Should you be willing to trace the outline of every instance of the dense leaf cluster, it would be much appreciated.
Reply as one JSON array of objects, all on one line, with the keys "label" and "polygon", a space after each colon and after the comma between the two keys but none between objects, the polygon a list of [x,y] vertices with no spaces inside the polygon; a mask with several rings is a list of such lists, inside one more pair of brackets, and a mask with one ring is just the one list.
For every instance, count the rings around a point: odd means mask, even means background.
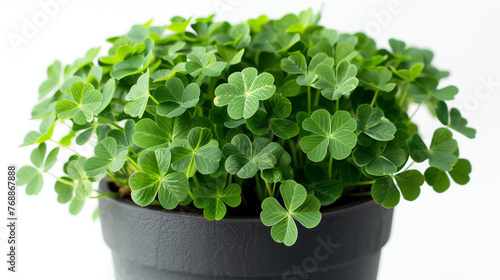
[{"label": "dense leaf cluster", "polygon": [[[105,196],[92,186],[104,176],[123,189],[129,189],[134,202],[139,205],[159,204],[167,209],[190,204],[202,209],[207,220],[220,220],[226,215],[228,207],[252,212],[251,201],[258,201],[262,222],[272,227],[271,234],[276,241],[291,245],[298,239],[296,221],[308,228],[315,227],[321,220],[320,208],[334,203],[343,195],[371,195],[376,202],[388,208],[396,206],[402,197],[411,201],[419,196],[421,186],[426,182],[441,193],[450,186],[450,178],[460,185],[469,182],[470,163],[461,157],[452,130],[474,139],[475,132],[455,108],[449,110],[445,102],[454,98],[459,90],[453,86],[441,87],[439,82],[449,74],[432,66],[432,51],[406,46],[402,41],[390,40],[390,49],[377,48],[375,42],[363,33],[345,34],[318,25],[320,15],[308,10],[296,15],[291,13],[273,21],[264,16],[235,25],[213,21],[213,16],[195,19],[173,18],[169,26],[135,25],[126,35],[107,39],[112,45],[106,55],[98,57],[99,48],[91,49],[84,57],[65,67],[58,61],[48,68],[48,79],[39,87],[40,103],[33,108],[32,117],[42,121],[39,131],[28,132],[23,145],[38,145],[31,157],[33,165],[20,168],[18,184],[25,185],[28,194],[37,194],[43,187],[43,171],[57,177],[55,188],[60,203],[71,202],[70,211],[76,214],[94,191]],[[443,126],[435,131],[431,143],[424,142],[407,111],[411,102],[431,109]],[[60,147],[71,149],[72,142],[82,146],[91,139],[96,141],[94,156],[86,158],[76,153],[65,162],[62,176],[49,171],[56,161]],[[406,164],[410,159],[415,163],[427,162],[429,167],[424,174]],[[55,126],[63,130],[71,127],[63,139],[53,139]],[[59,146],[46,155],[47,143]]]}]

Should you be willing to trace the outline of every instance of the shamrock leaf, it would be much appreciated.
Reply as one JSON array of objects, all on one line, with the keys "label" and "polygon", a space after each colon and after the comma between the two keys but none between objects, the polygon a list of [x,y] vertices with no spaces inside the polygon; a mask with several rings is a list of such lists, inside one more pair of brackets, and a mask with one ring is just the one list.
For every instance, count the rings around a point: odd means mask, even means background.
[{"label": "shamrock leaf", "polygon": [[137,83],[130,88],[130,90],[125,97],[125,101],[129,101],[124,108],[124,112],[128,114],[133,117],[137,117],[141,118],[145,110],[150,96],[149,87],[149,80],[150,76],[149,73],[149,69],[137,79]]},{"label": "shamrock leaf", "polygon": [[91,177],[101,175],[109,168],[111,172],[116,172],[122,168],[125,163],[128,153],[128,148],[123,148],[120,150],[118,150],[117,143],[116,139],[111,137],[107,137],[95,146],[94,152],[96,156],[91,158],[87,159],[84,165],[85,170],[87,175]]},{"label": "shamrock leaf", "polygon": [[324,159],[327,153],[328,148],[332,157],[337,160],[342,160],[349,156],[352,150],[356,145],[357,140],[356,135],[353,131],[356,130],[356,120],[346,111],[337,111],[332,117],[329,112],[323,109],[319,109],[312,113],[311,117],[304,120],[302,124],[304,130],[311,132],[312,134],[302,138],[299,145],[311,161],[318,162]]},{"label": "shamrock leaf", "polygon": [[206,50],[203,48],[201,48],[202,51],[192,53],[192,54],[188,55],[188,61],[186,64],[186,70],[191,76],[195,77],[201,75],[205,75],[211,77],[216,77],[220,76],[222,71],[224,70],[228,63],[220,61],[217,61],[217,57],[212,53],[206,53]]},{"label": "shamrock leaf", "polygon": [[314,88],[321,89],[321,94],[326,98],[330,100],[335,100],[339,99],[342,95],[347,93],[355,89],[360,81],[356,77],[357,72],[357,68],[348,61],[344,60],[339,64],[337,66],[335,72],[330,65],[321,64],[316,67],[315,72],[318,77],[318,81],[312,85]]},{"label": "shamrock leaf", "polygon": [[249,67],[239,72],[235,72],[230,75],[228,79],[228,83],[222,84],[217,87],[215,91],[216,96],[214,100],[215,105],[219,107],[228,106],[227,110],[230,117],[234,119],[249,118],[254,115],[257,110],[259,105],[259,101],[265,100],[271,97],[277,89],[273,84],[274,82],[274,78],[271,74],[264,72],[257,76],[257,68]]},{"label": "shamrock leaf", "polygon": [[391,71],[401,78],[408,81],[408,82],[412,82],[416,80],[419,76],[423,69],[423,64],[418,63],[414,65],[409,69],[397,69],[392,66],[390,66]]},{"label": "shamrock leaf", "polygon": [[448,111],[448,108],[445,102],[439,101],[435,110],[437,118],[439,119],[442,124],[462,134],[471,139],[475,138],[476,130],[467,126],[467,120],[461,116],[460,110],[453,108]]},{"label": "shamrock leaf", "polygon": [[[371,190],[371,194],[375,201],[377,203],[387,208],[392,208],[399,204],[401,192],[406,200],[411,201],[415,200],[420,194],[420,187],[424,182],[424,177],[418,170],[408,170],[397,174],[394,177],[388,176],[378,179],[373,183]],[[397,188],[394,181],[395,178],[397,185]]]},{"label": "shamrock leaf", "polygon": [[274,197],[267,197],[262,203],[261,221],[267,226],[272,226],[271,235],[274,240],[279,243],[283,243],[287,246],[293,245],[296,241],[298,236],[298,232],[295,220],[307,228],[313,228],[317,226],[321,220],[321,214],[319,210],[321,205],[319,200],[313,195],[308,195],[306,189],[301,185],[292,180],[288,180],[280,186],[281,194],[285,205],[285,209]]},{"label": "shamrock leaf", "polygon": [[371,89],[376,91],[389,92],[395,88],[396,84],[394,83],[389,83],[392,76],[391,72],[384,67],[376,67],[378,68],[368,70],[361,75],[361,82],[367,87]]},{"label": "shamrock leaf", "polygon": [[139,54],[134,56],[129,59],[124,61],[120,61],[114,64],[113,69],[114,69],[110,74],[113,79],[119,80],[125,77],[133,75],[142,73],[152,63],[154,59],[154,55],[152,51],[149,51],[145,57]]},{"label": "shamrock leaf", "polygon": [[172,155],[172,166],[175,171],[183,171],[188,169],[188,176],[191,176],[193,172],[197,170],[203,174],[210,174],[216,172],[219,167],[219,162],[222,156],[216,140],[212,140],[212,133],[208,128],[195,127],[188,133],[187,140],[183,145],[169,147]]},{"label": "shamrock leaf", "polygon": [[250,140],[246,134],[238,134],[232,138],[231,143],[226,144],[223,149],[223,153],[227,159],[225,163],[225,170],[231,174],[236,174],[239,178],[246,179],[255,176],[258,170],[264,170],[273,168],[277,162],[277,155],[283,148],[278,143],[269,141],[269,139],[261,138],[255,139],[253,143]]},{"label": "shamrock leaf", "polygon": [[208,187],[197,187],[193,190],[194,204],[197,208],[204,209],[203,214],[207,220],[221,220],[226,215],[226,205],[234,208],[240,205],[241,201],[241,187],[237,184],[233,183],[225,187],[225,181],[218,182],[208,181]]},{"label": "shamrock leaf", "polygon": [[323,64],[329,66],[330,68],[334,66],[334,62],[333,58],[329,57],[324,53],[319,53],[314,56],[311,60],[307,68],[306,60],[303,54],[299,53],[291,54],[288,58],[281,59],[281,69],[286,72],[290,74],[297,74],[301,75],[296,79],[297,84],[303,86],[311,86],[316,80],[318,76],[315,72],[317,67],[318,66]]},{"label": "shamrock leaf", "polygon": [[398,145],[395,141],[387,142],[383,142],[373,141],[369,147],[358,147],[353,152],[354,162],[360,167],[364,167],[367,173],[376,176],[381,176],[395,173],[406,161],[407,157],[405,151],[401,148]]},{"label": "shamrock leaf", "polygon": [[[75,194],[75,199],[77,199],[81,202],[81,206],[83,206],[83,201],[92,194],[93,189],[92,187],[92,183],[86,174],[84,168],[84,163],[88,160],[84,157],[80,157],[75,159],[68,162],[67,168],[67,172],[66,172],[71,180],[76,181]],[[75,215],[79,211],[78,206],[74,212]],[[70,206],[70,213],[72,210],[72,206]]]},{"label": "shamrock leaf", "polygon": [[192,83],[185,87],[182,81],[178,78],[174,77],[166,81],[165,85],[161,85],[155,90],[154,95],[156,99],[160,102],[157,107],[157,113],[162,116],[166,116],[170,118],[180,116],[188,109],[194,106],[199,102],[200,90],[199,85]]},{"label": "shamrock leaf", "polygon": [[319,166],[315,164],[307,164],[304,169],[307,178],[309,183],[308,188],[314,192],[314,194],[319,200],[322,206],[330,205],[334,202],[341,196],[343,191],[343,187],[340,181],[333,179],[328,179],[323,169]]},{"label": "shamrock leaf", "polygon": [[438,83],[438,79],[431,77],[419,77],[414,82],[409,84],[407,88],[407,93],[416,101],[424,101],[429,100],[432,96],[440,100],[453,100],[455,95],[459,92],[458,88],[454,86],[448,86],[437,90]]},{"label": "shamrock leaf", "polygon": [[159,57],[165,60],[169,61],[173,61],[179,54],[178,52],[186,46],[186,42],[182,41],[177,41],[172,44],[167,45],[155,46],[154,53],[156,57]]},{"label": "shamrock leaf", "polygon": [[189,187],[187,179],[185,175],[179,172],[168,173],[170,168],[171,156],[169,149],[162,148],[155,150],[145,150],[138,158],[137,162],[142,171],[137,171],[132,174],[129,179],[129,184],[132,191],[131,196],[134,202],[141,206],[147,206],[155,199],[157,195],[160,203],[164,208],[170,210],[175,208],[181,202],[185,200],[188,195]]},{"label": "shamrock leaf", "polygon": [[[450,186],[450,180],[446,172],[438,168],[434,167],[430,167],[424,172],[425,180],[436,192],[441,193],[447,190]],[[458,159],[457,163],[454,165],[452,170],[448,171],[454,182],[460,185],[464,185],[469,182],[470,178],[469,175],[472,170],[471,165],[469,161],[465,159]]]},{"label": "shamrock leaf", "polygon": [[61,81],[63,73],[62,70],[62,66],[60,61],[55,61],[52,65],[48,67],[47,72],[47,74],[48,78],[40,85],[39,90],[39,99],[41,99],[61,85]]},{"label": "shamrock leaf", "polygon": [[25,137],[22,145],[20,146],[27,146],[29,145],[42,143],[46,141],[51,139],[53,135],[54,129],[56,122],[56,114],[49,114],[43,119],[39,127],[39,131],[30,131]]},{"label": "shamrock leaf", "polygon": [[216,44],[217,52],[225,62],[229,65],[234,65],[240,63],[242,58],[245,51],[244,47],[243,49],[239,50],[233,46],[227,45]]},{"label": "shamrock leaf", "polygon": [[216,34],[215,40],[220,44],[226,46],[231,46],[240,49],[245,47],[249,44],[251,40],[250,31],[250,27],[247,22],[231,26],[228,32],[220,33]]},{"label": "shamrock leaf", "polygon": [[73,119],[74,122],[81,125],[89,122],[93,119],[95,114],[100,106],[103,98],[102,94],[97,90],[95,90],[93,85],[89,83],[76,82],[71,85],[71,95],[74,100],[68,100],[64,99],[59,101],[54,105],[59,119]]},{"label": "shamrock leaf", "polygon": [[156,115],[156,120],[154,121],[150,119],[141,119],[135,126],[135,131],[132,137],[134,143],[138,146],[144,148],[149,148],[167,146],[175,139],[183,139],[187,134],[186,130],[189,128],[190,122],[190,117],[189,113],[185,113],[177,118],[168,118],[160,115]]},{"label": "shamrock leaf", "polygon": [[372,138],[378,141],[389,141],[394,139],[394,135],[396,131],[396,127],[394,124],[384,117],[384,114],[382,110],[378,108],[373,108],[367,104],[363,104],[358,107],[356,113],[359,120],[360,131]]},{"label": "shamrock leaf", "polygon": [[38,194],[41,190],[43,186],[43,177],[42,172],[47,172],[53,167],[56,162],[59,151],[58,147],[53,149],[45,158],[47,148],[45,143],[41,143],[37,148],[32,151],[31,156],[31,162],[36,167],[30,166],[24,166],[19,169],[17,176],[18,177],[17,184],[19,186],[27,185],[26,190],[27,195],[34,195]]},{"label": "shamrock leaf", "polygon": [[339,42],[335,47],[335,51],[334,55],[335,61],[335,65],[339,64],[345,60],[350,60],[355,57],[356,57],[358,53],[354,50],[354,46],[348,42]]},{"label": "shamrock leaf", "polygon": [[292,33],[280,32],[275,35],[275,40],[267,42],[276,50],[276,52],[279,54],[285,53],[291,48],[298,42],[300,41],[300,34],[296,33]]},{"label": "shamrock leaf", "polygon": [[62,204],[63,204],[67,203],[73,199],[74,187],[75,189],[74,183],[72,179],[68,177],[61,177],[61,180],[56,181],[55,186],[55,190],[58,196],[57,197],[57,201]]},{"label": "shamrock leaf", "polygon": [[286,98],[276,94],[264,102],[265,111],[259,109],[252,117],[245,120],[248,127],[255,135],[264,135],[268,133],[270,128],[278,138],[288,139],[297,135],[299,131],[298,125],[294,122],[286,119],[290,114],[292,109],[292,103]]},{"label": "shamrock leaf", "polygon": [[458,148],[456,140],[452,138],[453,134],[448,128],[437,128],[434,132],[430,148],[429,150],[419,134],[413,134],[408,143],[410,150],[410,155],[415,162],[422,162],[428,159],[431,166],[438,168],[444,171],[450,171],[457,162],[458,158],[455,154]]}]

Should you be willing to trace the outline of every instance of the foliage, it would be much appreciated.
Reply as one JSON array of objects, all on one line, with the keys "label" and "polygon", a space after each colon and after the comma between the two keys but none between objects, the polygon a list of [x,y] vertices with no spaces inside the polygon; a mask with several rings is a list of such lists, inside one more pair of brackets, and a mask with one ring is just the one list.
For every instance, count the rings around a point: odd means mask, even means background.
[{"label": "foliage", "polygon": [[[57,60],[47,69],[47,79],[39,88],[40,103],[33,108],[32,117],[41,121],[40,128],[26,134],[23,146],[36,146],[31,155],[32,164],[19,169],[18,185],[25,185],[28,195],[38,194],[42,190],[45,172],[57,178],[55,185],[58,203],[70,203],[71,214],[79,213],[87,198],[118,195],[93,189],[95,184],[104,178],[112,182],[141,206],[154,204],[170,210],[189,205],[199,208],[208,220],[220,220],[230,213],[257,214],[255,209],[262,209],[260,216],[264,225],[271,226],[271,238],[290,247],[298,238],[297,222],[305,228],[314,228],[321,220],[320,207],[334,206],[346,196],[372,196],[375,202],[389,208],[396,206],[402,197],[409,201],[416,200],[425,181],[438,192],[447,191],[453,181],[462,186],[470,180],[471,164],[459,156],[458,145],[452,130],[473,139],[476,133],[456,108],[448,109],[446,101],[452,100],[459,90],[453,86],[442,87],[440,81],[449,74],[432,66],[433,54],[429,50],[407,47],[403,41],[389,40],[390,49],[377,48],[374,40],[361,33],[345,34],[317,25],[321,15],[308,10],[297,15],[291,14],[275,20],[263,16],[236,25],[214,21],[212,16],[201,19],[174,17],[168,26],[135,25],[127,35],[107,39],[112,45],[107,54],[99,57],[100,48],[91,49],[83,58],[65,66]],[[418,103],[417,109],[428,107],[443,126],[434,131],[431,143],[426,143],[408,113],[411,103]],[[75,151],[74,144],[94,143],[92,156],[86,158]],[[409,169],[415,163],[427,163],[424,175],[417,169]],[[69,128],[64,137],[57,140],[54,131],[63,132]],[[73,153],[69,158],[60,155],[60,148]],[[52,170],[57,161],[61,163],[59,174]],[[48,152],[48,145],[58,146]]]}]

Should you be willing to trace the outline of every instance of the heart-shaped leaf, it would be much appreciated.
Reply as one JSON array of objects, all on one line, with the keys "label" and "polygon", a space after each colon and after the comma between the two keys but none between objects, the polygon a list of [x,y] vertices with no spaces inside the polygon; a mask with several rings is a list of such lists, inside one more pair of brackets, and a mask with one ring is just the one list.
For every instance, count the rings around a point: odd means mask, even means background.
[{"label": "heart-shaped leaf", "polygon": [[321,220],[321,213],[318,211],[321,205],[319,200],[314,195],[307,195],[306,189],[301,185],[292,180],[288,180],[280,186],[281,194],[285,204],[285,208],[273,197],[266,198],[262,203],[261,221],[267,226],[272,226],[271,235],[274,240],[279,243],[284,243],[287,247],[292,245],[297,241],[298,234],[295,219],[306,228],[313,228],[317,226]]},{"label": "heart-shaped leaf", "polygon": [[300,146],[311,161],[318,162],[324,159],[329,150],[331,155],[335,160],[340,160],[344,159],[350,155],[352,150],[356,145],[357,140],[356,135],[353,131],[356,130],[357,124],[355,119],[351,117],[347,111],[337,111],[332,117],[329,112],[323,109],[314,111],[310,118],[305,119],[302,125],[305,130],[311,132],[311,135],[306,136],[301,139]]}]

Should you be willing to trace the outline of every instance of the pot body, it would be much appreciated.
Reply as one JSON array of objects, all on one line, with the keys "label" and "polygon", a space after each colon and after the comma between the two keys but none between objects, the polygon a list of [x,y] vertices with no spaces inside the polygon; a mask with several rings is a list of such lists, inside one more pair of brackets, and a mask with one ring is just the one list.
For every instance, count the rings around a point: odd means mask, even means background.
[{"label": "pot body", "polygon": [[[299,232],[297,243],[290,247],[274,242],[270,234],[270,227],[266,227],[256,218],[226,218],[220,221],[207,221],[203,216],[163,210],[159,208],[141,208],[130,201],[107,197],[99,198],[99,209],[104,240],[112,250],[116,280],[162,280],[263,279],[275,280],[282,279],[299,280],[306,279],[323,280],[376,280],[381,250],[389,238],[394,210],[384,208],[370,201],[342,209],[323,212],[321,222],[315,229],[306,229],[297,223]],[[107,186],[101,182],[101,191],[108,191]]]}]

